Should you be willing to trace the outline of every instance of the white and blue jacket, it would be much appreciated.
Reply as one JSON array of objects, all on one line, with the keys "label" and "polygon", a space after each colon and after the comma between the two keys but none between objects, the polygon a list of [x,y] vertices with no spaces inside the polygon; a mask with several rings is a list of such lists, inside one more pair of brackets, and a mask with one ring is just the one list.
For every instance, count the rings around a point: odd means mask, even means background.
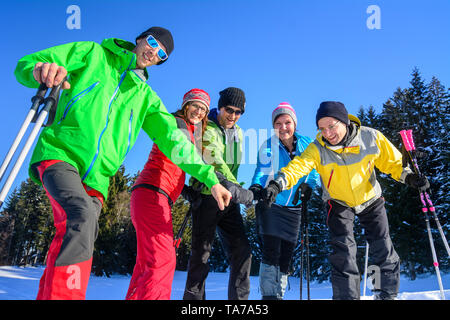
[{"label": "white and blue jacket", "polygon": [[[281,142],[278,137],[274,135],[263,143],[259,150],[256,169],[252,180],[252,184],[258,184],[265,188],[270,180],[274,179],[274,175],[282,168],[286,166],[291,160],[289,152]],[[292,202],[296,190],[301,183],[305,182],[313,189],[316,187],[320,186],[320,177],[316,171],[317,170],[312,170],[310,174],[300,179],[294,187],[288,190],[283,191],[277,195],[275,203],[282,206],[294,206]],[[300,155],[312,141],[309,137],[303,136],[294,131],[294,135],[297,139],[295,156]]]}]

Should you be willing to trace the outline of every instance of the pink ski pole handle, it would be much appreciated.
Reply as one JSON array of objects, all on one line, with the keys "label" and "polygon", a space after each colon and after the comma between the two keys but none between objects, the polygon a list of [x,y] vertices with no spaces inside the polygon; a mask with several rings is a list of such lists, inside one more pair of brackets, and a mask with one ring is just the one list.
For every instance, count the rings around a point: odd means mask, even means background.
[{"label": "pink ski pole handle", "polygon": [[428,210],[425,200],[423,192],[420,193],[420,197],[422,204],[422,211],[423,213],[427,213],[428,211]]},{"label": "pink ski pole handle", "polygon": [[398,133],[400,133],[404,146],[407,151],[409,151],[413,150],[409,142],[408,133],[407,135],[407,130],[402,130]]},{"label": "pink ski pole handle", "polygon": [[430,211],[433,212],[435,211],[435,208],[430,198],[428,193],[426,192],[424,192],[426,200],[427,200],[429,207]]},{"label": "pink ski pole handle", "polygon": [[412,130],[407,130],[406,133],[411,149],[411,150],[415,150],[416,149],[415,147],[414,138],[413,140]]}]

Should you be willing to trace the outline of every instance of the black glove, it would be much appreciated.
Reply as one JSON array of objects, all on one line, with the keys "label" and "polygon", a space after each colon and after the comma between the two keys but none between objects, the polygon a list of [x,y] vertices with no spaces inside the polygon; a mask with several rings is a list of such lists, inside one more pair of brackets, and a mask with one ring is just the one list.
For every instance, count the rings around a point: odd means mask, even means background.
[{"label": "black glove", "polygon": [[236,184],[226,179],[224,175],[220,172],[216,172],[216,176],[217,176],[221,184],[232,194],[232,198],[231,201],[235,203],[243,204],[247,207],[251,206],[254,198],[253,193],[249,190],[243,188],[238,184]]},{"label": "black glove", "polygon": [[185,200],[191,203],[195,202],[200,196],[200,192],[195,190],[194,189],[194,188],[190,186],[184,185],[183,189],[181,193],[181,194]]},{"label": "black glove", "polygon": [[254,184],[250,186],[248,190],[250,190],[253,194],[253,196],[254,200],[258,201],[263,200],[263,188],[261,185],[257,184]]},{"label": "black glove", "polygon": [[237,203],[244,204],[248,209],[251,205],[252,206],[254,198],[253,192],[244,188],[243,188],[239,185],[234,184],[236,187],[237,192],[236,201]]},{"label": "black glove", "polygon": [[312,188],[306,183],[301,183],[303,184],[300,184],[294,196],[293,203],[295,206],[297,205],[299,200],[301,200],[303,204],[304,203],[308,202],[311,196],[312,192]]},{"label": "black glove", "polygon": [[273,202],[275,202],[276,197],[282,190],[281,186],[276,182],[273,180],[271,180],[268,186],[264,189],[263,190],[262,195],[263,193],[263,198],[268,207],[270,207],[271,206]]},{"label": "black glove", "polygon": [[215,173],[219,181],[219,183],[221,183],[226,180],[227,180],[226,178],[221,172],[215,171]]},{"label": "black glove", "polygon": [[411,173],[407,175],[405,179],[405,183],[410,186],[419,190],[420,192],[425,191],[430,188],[430,185],[428,180],[425,175],[421,174]]}]

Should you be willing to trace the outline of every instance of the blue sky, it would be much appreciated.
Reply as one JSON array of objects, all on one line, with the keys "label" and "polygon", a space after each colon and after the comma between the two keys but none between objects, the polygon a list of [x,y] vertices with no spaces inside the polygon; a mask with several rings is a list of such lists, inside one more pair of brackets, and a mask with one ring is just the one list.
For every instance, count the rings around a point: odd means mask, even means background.
[{"label": "blue sky", "polygon": [[[297,112],[299,132],[312,138],[316,135],[315,114],[320,101],[337,100],[343,102],[351,113],[357,113],[360,106],[373,106],[379,111],[384,103],[398,87],[408,87],[413,67],[418,67],[424,79],[428,81],[435,75],[446,87],[450,86],[450,2],[446,0],[420,1],[338,0],[296,1],[230,0],[189,1],[185,0],[145,1],[104,0],[88,1],[18,1],[3,2],[0,18],[3,42],[0,54],[3,68],[0,79],[2,116],[0,154],[2,160],[14,138],[30,106],[30,99],[36,90],[23,87],[16,80],[13,73],[18,59],[29,53],[60,44],[75,41],[101,41],[105,38],[114,37],[131,40],[150,26],[163,26],[172,31],[176,49],[164,65],[149,68],[150,78],[148,83],[159,95],[170,112],[177,110],[186,91],[195,87],[204,89],[211,95],[212,107],[216,106],[219,91],[229,86],[241,87],[245,92],[247,99],[246,112],[237,123],[245,130],[271,129],[271,111],[282,101],[290,102]],[[151,140],[142,131],[135,146],[124,161],[128,173],[135,173],[143,167],[151,147]],[[238,179],[248,187],[254,171],[256,159],[247,158],[241,168]],[[80,29],[69,29],[66,24],[71,15],[65,11],[73,3],[80,8]],[[380,10],[381,29],[369,29],[366,22],[374,14],[365,12],[370,5],[376,5]],[[27,160],[14,185],[27,178]],[[257,145],[264,142],[258,138]]]}]

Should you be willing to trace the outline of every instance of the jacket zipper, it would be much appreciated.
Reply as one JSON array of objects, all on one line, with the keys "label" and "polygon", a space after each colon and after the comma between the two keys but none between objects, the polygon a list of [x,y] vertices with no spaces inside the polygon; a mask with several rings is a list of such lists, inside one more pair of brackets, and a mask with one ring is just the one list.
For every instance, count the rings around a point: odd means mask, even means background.
[{"label": "jacket zipper", "polygon": [[330,174],[329,180],[327,186],[327,188],[328,190],[333,176],[334,170],[333,168]]},{"label": "jacket zipper", "polygon": [[[294,190],[293,186],[290,191],[290,193],[287,200],[285,204],[285,206],[288,206],[291,200],[292,195]],[[289,153],[284,146],[281,147],[287,155],[290,160],[290,155]],[[299,138],[297,138],[297,145],[298,147],[302,146],[300,144]],[[304,152],[305,150],[305,148],[303,148],[303,149],[300,153],[300,154]],[[307,179],[309,175],[309,173],[305,181],[305,183]],[[295,150],[295,153],[297,153],[297,150]]]},{"label": "jacket zipper", "polygon": [[131,111],[129,121],[129,129],[128,142],[126,152],[124,156],[124,158],[126,157],[130,149],[131,142],[132,128],[133,113],[133,109],[131,109]]},{"label": "jacket zipper", "polygon": [[[291,188],[290,193],[285,204],[285,206],[288,206],[289,203],[292,196],[292,195],[294,188]],[[290,158],[290,156],[288,152],[285,148],[286,147],[282,146],[281,149],[283,149],[286,154],[287,154],[288,158],[289,160]],[[280,142],[281,144],[281,141]]]},{"label": "jacket zipper", "polygon": [[[219,126],[218,126],[221,131],[223,134],[223,144],[225,147],[225,151],[224,149],[225,155],[225,164],[227,161],[227,145],[227,136],[226,129],[223,129]],[[230,172],[232,173],[234,169],[236,159],[233,159],[231,169],[229,166],[229,168]],[[236,145],[233,140],[232,142],[233,144],[233,158],[236,154]],[[236,177],[235,177],[236,179],[238,178]],[[234,134],[233,137],[234,139]]]},{"label": "jacket zipper", "polygon": [[81,180],[84,181],[92,169],[98,157],[102,137],[108,126],[109,122],[110,111],[111,109],[112,104],[116,97],[120,87],[127,73],[129,67],[132,63],[134,59],[134,57],[130,60],[130,64],[126,70],[122,73],[118,84],[109,102],[105,126],[100,134],[97,145],[97,149],[93,159],[90,164],[86,172],[83,176]]},{"label": "jacket zipper", "polygon": [[60,124],[62,120],[64,120],[73,105],[74,104],[85,95],[88,93],[101,82],[98,81],[93,84],[76,95],[68,102],[64,110],[63,115],[59,121],[58,124]]}]

